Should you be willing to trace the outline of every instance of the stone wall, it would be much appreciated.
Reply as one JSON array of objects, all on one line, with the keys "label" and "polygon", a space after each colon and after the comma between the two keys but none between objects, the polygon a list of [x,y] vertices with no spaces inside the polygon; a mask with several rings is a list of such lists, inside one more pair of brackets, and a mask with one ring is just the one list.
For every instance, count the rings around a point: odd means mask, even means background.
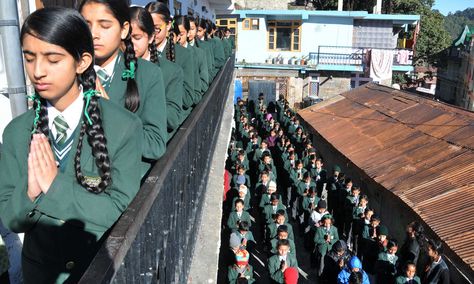
[{"label": "stone wall", "polygon": [[[350,73],[334,72],[328,74],[321,74],[319,78],[320,86],[319,92],[319,96],[325,100],[350,90],[350,86],[351,80]],[[329,77],[332,76],[332,79]]]}]

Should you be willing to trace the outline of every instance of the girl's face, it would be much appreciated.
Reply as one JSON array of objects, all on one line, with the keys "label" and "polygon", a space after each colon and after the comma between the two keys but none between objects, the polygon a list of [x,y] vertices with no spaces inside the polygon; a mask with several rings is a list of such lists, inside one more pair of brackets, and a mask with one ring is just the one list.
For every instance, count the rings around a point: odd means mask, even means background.
[{"label": "girl's face", "polygon": [[25,62],[26,71],[38,94],[43,98],[47,100],[57,109],[61,111],[71,104],[76,99],[79,94],[79,88],[77,79],[77,75],[83,73],[92,63],[92,55],[88,53],[84,53],[78,62],[61,46],[55,45],[39,39],[27,33],[23,38],[22,45]]},{"label": "girl's face", "polygon": [[128,35],[130,26],[129,22],[125,22],[122,26],[105,4],[91,2],[84,5],[81,11],[82,15],[90,27],[94,42],[95,59],[97,64],[103,67],[113,60],[118,53],[120,47],[122,42]]},{"label": "girl's face", "polygon": [[285,217],[281,215],[279,215],[276,220],[277,223],[281,225],[285,223]]},{"label": "girl's face", "polygon": [[197,34],[198,38],[202,40],[204,37],[206,32],[205,29],[201,28],[203,27],[198,27],[197,30]]},{"label": "girl's face", "polygon": [[155,42],[159,47],[164,42],[168,34],[169,28],[170,30],[171,25],[170,23],[166,23],[162,16],[156,13],[152,13],[151,15],[154,23],[155,33]]},{"label": "girl's face", "polygon": [[238,202],[235,206],[237,212],[242,212],[243,208],[244,208],[243,204],[239,202],[239,204]]},{"label": "girl's face", "polygon": [[132,29],[132,33],[131,35],[135,53],[136,57],[143,58],[149,58],[149,44],[154,40],[153,36],[150,36],[142,30],[141,30],[136,21],[132,21],[131,25]]},{"label": "girl's face", "polygon": [[387,251],[389,254],[395,255],[398,249],[398,247],[396,246],[392,247]]},{"label": "girl's face", "polygon": [[185,46],[187,42],[187,37],[188,33],[184,27],[183,25],[179,25],[178,28],[180,33],[177,35],[178,41],[181,46]]},{"label": "girl's face", "polygon": [[188,35],[188,37],[189,41],[193,41],[195,39],[197,32],[197,30],[195,22],[192,22],[191,20],[190,25],[190,29]]},{"label": "girl's face", "polygon": [[416,273],[416,266],[414,265],[409,265],[407,268],[406,272],[406,276],[411,279],[412,277],[413,279]]}]

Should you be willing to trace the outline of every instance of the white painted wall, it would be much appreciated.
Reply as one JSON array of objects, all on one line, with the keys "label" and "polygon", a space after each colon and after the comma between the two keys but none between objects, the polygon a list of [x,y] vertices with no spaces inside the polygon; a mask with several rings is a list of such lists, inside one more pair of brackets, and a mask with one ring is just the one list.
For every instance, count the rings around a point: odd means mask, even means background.
[{"label": "white painted wall", "polygon": [[242,29],[242,18],[238,24],[238,30],[237,61],[240,62],[245,59],[245,63],[265,63],[265,59],[275,57],[281,55],[286,61],[294,56],[298,58],[308,55],[311,52],[318,52],[318,45],[345,46],[352,46],[353,21],[352,18],[334,17],[320,17],[312,16],[307,20],[303,20],[301,31],[301,52],[292,52],[286,51],[278,52],[268,51],[267,28],[265,18],[260,18],[260,29],[257,31]]},{"label": "white painted wall", "polygon": [[[194,16],[205,17],[203,18],[215,20],[215,11],[211,6],[208,0],[180,0],[181,4],[181,15],[187,15],[188,11],[188,7],[194,10]],[[147,4],[153,0],[132,0],[132,5],[136,5],[144,7]],[[170,8],[171,13],[174,13],[174,0],[168,0],[168,5]],[[207,8],[207,12],[202,12],[202,6],[205,6]]]}]

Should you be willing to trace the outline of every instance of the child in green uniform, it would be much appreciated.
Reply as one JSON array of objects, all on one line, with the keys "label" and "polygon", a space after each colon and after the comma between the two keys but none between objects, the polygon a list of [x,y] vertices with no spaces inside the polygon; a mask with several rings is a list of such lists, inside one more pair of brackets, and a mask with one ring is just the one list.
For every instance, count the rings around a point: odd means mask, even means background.
[{"label": "child in green uniform", "polygon": [[25,62],[26,71],[36,90],[33,108],[11,121],[4,131],[2,154],[0,162],[0,215],[5,226],[15,232],[24,232],[25,236],[22,257],[24,283],[76,283],[98,250],[99,240],[125,210],[138,191],[140,184],[140,166],[143,134],[140,120],[136,115],[109,101],[96,96],[96,74],[93,67],[94,55],[94,43],[87,24],[76,10],[55,7],[38,10],[26,19],[21,31],[21,39]]},{"label": "child in green uniform", "polygon": [[244,201],[244,210],[247,211],[251,209],[250,202],[250,195],[248,187],[244,184],[240,184],[238,187],[237,192],[238,195],[237,196],[233,198],[232,204],[235,204],[236,199],[240,199]]},{"label": "child in green uniform", "polygon": [[[120,105],[124,105],[126,109],[137,114],[142,119],[144,134],[144,143],[142,157],[148,160],[156,160],[164,154],[168,135],[166,125],[166,100],[162,72],[158,67],[151,63],[136,57],[131,39],[129,8],[124,1],[100,0],[86,0],[81,2],[79,10],[91,29],[94,41],[95,57],[95,68],[98,75],[98,85],[101,95]],[[142,167],[142,175],[151,166],[149,164]],[[121,45],[125,45],[125,52],[121,51]]]},{"label": "child in green uniform", "polygon": [[253,248],[256,244],[253,234],[250,230],[250,224],[246,221],[241,221],[238,226],[238,230],[234,232],[233,231],[231,235],[231,239],[234,238],[238,238],[241,240],[240,245],[241,243],[240,248],[248,251],[252,251]]},{"label": "child in green uniform", "polygon": [[191,27],[189,19],[187,16],[175,16],[174,19],[173,32],[177,35],[179,35],[179,41],[180,45],[187,49],[192,51],[195,69],[194,73],[195,83],[195,93],[196,91],[195,99],[198,100],[193,103],[198,104],[202,96],[207,90],[209,82],[209,77],[207,64],[206,55],[204,51],[196,47],[189,44],[189,40],[188,35],[190,31]]},{"label": "child in green uniform", "polygon": [[211,84],[212,80],[211,74],[213,67],[213,63],[212,54],[208,47],[206,47],[206,43],[203,43],[196,38],[197,34],[196,18],[188,16],[188,17],[190,24],[190,29],[188,35],[188,40],[190,45],[197,48],[203,52],[205,57],[206,61],[207,72],[208,80],[206,88]]},{"label": "child in green uniform", "polygon": [[285,239],[289,241],[290,248],[289,251],[290,254],[296,255],[296,249],[294,241],[291,239],[289,239],[289,228],[290,227],[285,224],[278,226],[276,238],[271,239],[270,243],[271,247],[271,253],[274,254],[278,254],[277,245],[279,240],[281,240]]},{"label": "child in green uniform", "polygon": [[327,253],[331,250],[335,242],[339,240],[338,232],[336,227],[332,225],[333,222],[331,214],[327,214],[322,217],[322,226],[318,227],[315,234],[314,239],[315,246],[316,258],[318,264],[318,275],[322,274],[324,267],[324,258]]},{"label": "child in green uniform", "polygon": [[241,199],[237,199],[234,204],[235,211],[231,212],[228,219],[227,226],[230,230],[235,231],[238,229],[239,225],[240,222],[245,221],[250,225],[251,223],[250,214],[246,211],[244,209],[244,201]]},{"label": "child in green uniform", "polygon": [[375,264],[375,269],[376,273],[377,283],[394,283],[395,279],[395,275],[397,274],[397,268],[396,270],[398,258],[396,254],[398,249],[398,243],[394,240],[389,240],[387,246],[387,251],[378,253],[378,258]]},{"label": "child in green uniform", "polygon": [[206,20],[202,18],[197,18],[195,24],[196,24],[197,32],[197,41],[199,44],[199,46],[207,50],[207,52],[210,56],[210,65],[208,65],[209,71],[209,75],[211,81],[214,78],[216,74],[215,70],[216,70],[214,50],[213,51],[212,43],[208,40],[207,27],[207,22]]},{"label": "child in green uniform", "polygon": [[421,284],[420,278],[416,275],[416,267],[415,263],[411,262],[408,262],[405,266],[405,270],[403,274],[403,275],[398,276],[395,281],[396,284]]},{"label": "child in green uniform", "polygon": [[236,260],[235,264],[229,267],[228,272],[228,280],[230,284],[239,283],[236,281],[240,278],[244,278],[247,279],[247,283],[254,283],[255,281],[253,274],[253,270],[252,266],[248,264],[250,255],[248,251],[244,250],[240,250],[235,254]]},{"label": "child in green uniform", "polygon": [[289,253],[290,247],[288,240],[279,240],[277,246],[278,254],[275,255],[269,258],[268,262],[268,266],[270,274],[271,279],[278,283],[285,283],[284,276],[285,270],[291,267],[298,269],[298,263],[295,256]]},{"label": "child in green uniform", "polygon": [[292,240],[294,240],[294,235],[292,227],[287,221],[287,215],[285,210],[283,209],[278,209],[274,215],[273,222],[269,223],[266,230],[267,234],[267,240],[269,240],[273,239],[277,237],[278,229],[280,226],[285,225],[287,226],[288,238]]},{"label": "child in green uniform", "polygon": [[182,117],[182,99],[184,91],[183,81],[184,77],[182,68],[175,63],[170,61],[163,57],[159,58],[154,38],[158,37],[163,40],[166,36],[166,29],[154,28],[153,20],[150,14],[143,7],[131,7],[130,12],[132,32],[131,36],[137,58],[142,58],[157,64],[161,68],[165,87],[167,118],[168,141],[180,125]]},{"label": "child in green uniform", "polygon": [[177,44],[175,44],[176,40],[173,33],[168,33],[172,28],[172,20],[171,15],[167,5],[159,2],[151,2],[145,7],[151,15],[156,29],[164,30],[169,35],[166,39],[157,36],[162,34],[160,33],[155,33],[155,38],[160,58],[165,57],[169,60],[176,63],[182,68],[184,76],[184,83],[183,108],[185,113],[182,119],[183,122],[191,111],[193,106],[196,87],[195,88],[194,70],[195,70],[192,52]]}]

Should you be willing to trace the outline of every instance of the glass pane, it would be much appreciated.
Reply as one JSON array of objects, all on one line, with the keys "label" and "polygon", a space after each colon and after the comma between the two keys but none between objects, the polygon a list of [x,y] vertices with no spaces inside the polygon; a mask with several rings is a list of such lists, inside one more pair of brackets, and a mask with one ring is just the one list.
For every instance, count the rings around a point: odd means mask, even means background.
[{"label": "glass pane", "polygon": [[229,20],[229,23],[232,24],[236,24],[236,20]]},{"label": "glass pane", "polygon": [[287,27],[285,26],[291,27],[291,22],[277,22],[278,27],[279,26],[282,26]]},{"label": "glass pane", "polygon": [[274,43],[271,43],[270,41],[269,45],[269,49],[272,50],[274,49]]},{"label": "glass pane", "polygon": [[225,26],[229,23],[228,22],[227,20],[220,20],[219,25]]},{"label": "glass pane", "polygon": [[290,50],[291,46],[291,29],[289,28],[277,28],[277,41],[276,45],[277,49],[284,50]]},{"label": "glass pane", "polygon": [[299,34],[299,29],[297,28],[293,30],[295,36],[298,36]]},{"label": "glass pane", "polygon": [[299,45],[296,41],[293,45],[293,51],[299,50]]},{"label": "glass pane", "polygon": [[231,34],[235,34],[235,28],[230,28],[230,30]]},{"label": "glass pane", "polygon": [[298,26],[300,25],[300,22],[293,22],[293,25]]},{"label": "glass pane", "polygon": [[276,23],[274,22],[270,22],[272,21],[268,22],[268,26],[275,26]]},{"label": "glass pane", "polygon": [[250,24],[248,20],[245,20],[244,23],[244,27],[245,29],[249,29],[250,26],[248,25]]}]

